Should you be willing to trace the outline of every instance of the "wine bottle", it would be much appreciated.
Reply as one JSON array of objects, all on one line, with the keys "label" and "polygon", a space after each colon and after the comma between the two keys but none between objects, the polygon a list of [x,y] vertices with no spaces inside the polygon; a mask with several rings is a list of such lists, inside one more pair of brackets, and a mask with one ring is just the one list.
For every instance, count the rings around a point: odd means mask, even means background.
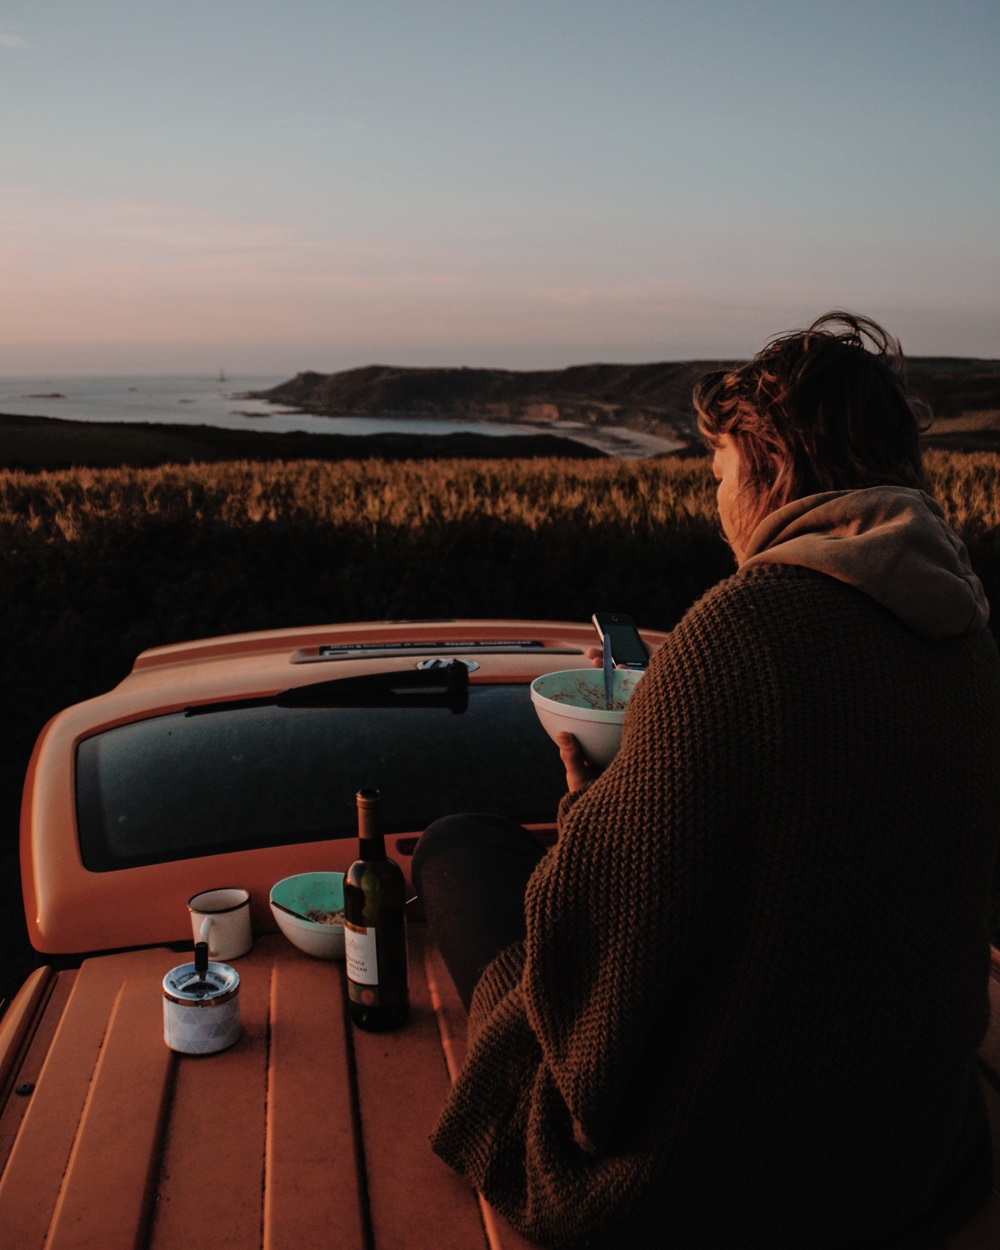
[{"label": "wine bottle", "polygon": [[345,955],[349,1012],[354,1023],[365,1029],[379,1031],[397,1027],[407,1019],[409,1011],[405,917],[405,878],[399,866],[386,856],[382,823],[381,794],[374,788],[357,791],[359,857],[348,869],[344,880]]}]

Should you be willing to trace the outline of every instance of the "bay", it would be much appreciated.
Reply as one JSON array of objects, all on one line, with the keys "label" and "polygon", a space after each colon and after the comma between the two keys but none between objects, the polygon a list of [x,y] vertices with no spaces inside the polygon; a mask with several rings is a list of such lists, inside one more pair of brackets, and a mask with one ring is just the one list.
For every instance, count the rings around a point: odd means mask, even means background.
[{"label": "bay", "polygon": [[399,417],[325,417],[298,412],[261,400],[242,397],[248,392],[268,389],[288,379],[284,377],[238,376],[222,378],[182,375],[139,376],[87,375],[13,376],[0,377],[0,412],[90,422],[140,422],[179,425],[207,425],[218,428],[357,435],[384,432],[431,434],[466,432],[501,435],[533,433],[533,427]]}]

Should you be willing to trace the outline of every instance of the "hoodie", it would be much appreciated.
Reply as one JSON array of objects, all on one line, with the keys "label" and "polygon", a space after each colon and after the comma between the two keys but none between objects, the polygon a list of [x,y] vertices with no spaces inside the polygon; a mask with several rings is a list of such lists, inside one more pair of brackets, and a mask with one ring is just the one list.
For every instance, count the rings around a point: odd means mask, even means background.
[{"label": "hoodie", "polygon": [[766,563],[793,565],[822,572],[865,593],[897,616],[918,636],[933,641],[974,633],[985,626],[990,613],[983,587],[973,571],[964,544],[946,524],[941,507],[928,494],[913,488],[881,486],[864,489],[821,493],[793,501],[768,516],[752,533],[741,570]]}]

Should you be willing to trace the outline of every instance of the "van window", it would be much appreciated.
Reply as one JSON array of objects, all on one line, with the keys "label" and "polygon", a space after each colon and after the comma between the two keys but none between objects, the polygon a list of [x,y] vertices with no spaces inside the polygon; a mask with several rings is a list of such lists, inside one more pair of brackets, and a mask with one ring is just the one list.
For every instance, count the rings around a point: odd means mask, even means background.
[{"label": "van window", "polygon": [[552,821],[566,782],[557,751],[539,724],[526,684],[471,684],[467,710],[459,714],[446,707],[325,707],[260,705],[254,700],[164,715],[112,728],[79,743],[76,762],[77,818],[82,857],[88,870],[99,871],[266,845],[356,836],[355,792],[361,787],[377,787],[383,792],[388,832],[420,832],[433,818],[461,811],[493,811],[526,822]]}]

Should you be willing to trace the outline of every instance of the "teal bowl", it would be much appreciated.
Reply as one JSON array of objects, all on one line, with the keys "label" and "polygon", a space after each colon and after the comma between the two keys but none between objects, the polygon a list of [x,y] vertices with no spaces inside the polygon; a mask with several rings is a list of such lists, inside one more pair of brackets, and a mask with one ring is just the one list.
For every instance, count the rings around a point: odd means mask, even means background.
[{"label": "teal bowl", "polygon": [[311,872],[299,874],[282,879],[271,888],[269,898],[271,910],[281,932],[298,948],[313,957],[330,960],[344,958],[344,922],[331,922],[309,918],[310,912],[319,915],[342,912],[344,901],[344,874],[337,872]]}]

